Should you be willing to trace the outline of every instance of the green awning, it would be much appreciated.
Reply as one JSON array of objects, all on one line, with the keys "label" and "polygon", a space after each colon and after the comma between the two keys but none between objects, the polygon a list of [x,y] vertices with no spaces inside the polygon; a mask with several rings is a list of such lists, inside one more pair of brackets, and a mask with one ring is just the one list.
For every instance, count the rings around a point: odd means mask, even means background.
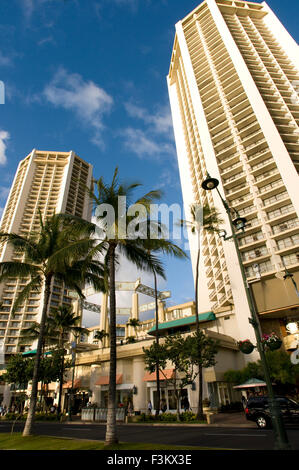
[{"label": "green awning", "polygon": [[[36,349],[34,350],[27,351],[22,353],[23,356],[32,356],[36,355],[37,350]],[[44,355],[47,355],[52,354],[52,351],[47,351],[49,352],[45,352]]]},{"label": "green awning", "polygon": [[[174,320],[162,323],[158,325],[158,330],[159,332],[163,332],[166,330],[178,328],[188,326],[195,324],[196,324],[196,317],[197,316],[193,315],[192,316],[181,318],[177,320]],[[210,312],[203,313],[198,315],[199,322],[205,322],[212,321],[216,320],[216,317],[214,313],[210,311]],[[153,326],[148,332],[148,334],[153,335],[157,334],[156,333],[156,326]]]}]

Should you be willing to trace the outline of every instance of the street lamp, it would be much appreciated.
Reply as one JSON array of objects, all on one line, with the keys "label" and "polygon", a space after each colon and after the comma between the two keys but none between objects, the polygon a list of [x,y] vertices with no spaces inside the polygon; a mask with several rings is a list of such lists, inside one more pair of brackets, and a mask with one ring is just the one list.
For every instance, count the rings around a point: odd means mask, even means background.
[{"label": "street lamp", "polygon": [[233,220],[232,212],[227,202],[222,196],[218,189],[219,181],[215,178],[211,178],[209,174],[207,178],[202,184],[202,188],[209,191],[216,189],[228,216],[230,224],[232,235],[228,238],[225,231],[224,240],[233,239],[235,246],[244,286],[247,300],[251,315],[248,322],[253,326],[256,338],[257,348],[259,353],[267,387],[269,403],[275,437],[276,448],[281,450],[290,449],[290,445],[288,439],[282,419],[281,413],[277,401],[275,400],[269,368],[262,343],[258,317],[254,300],[250,285],[247,280],[238,244],[236,231],[242,230],[244,232],[246,223],[246,219],[241,217],[237,214],[237,218]]},{"label": "street lamp", "polygon": [[72,356],[72,383],[69,395],[68,406],[68,421],[72,421],[72,407],[73,403],[74,383],[75,367],[76,353],[76,349],[77,341],[73,341],[71,344]]}]

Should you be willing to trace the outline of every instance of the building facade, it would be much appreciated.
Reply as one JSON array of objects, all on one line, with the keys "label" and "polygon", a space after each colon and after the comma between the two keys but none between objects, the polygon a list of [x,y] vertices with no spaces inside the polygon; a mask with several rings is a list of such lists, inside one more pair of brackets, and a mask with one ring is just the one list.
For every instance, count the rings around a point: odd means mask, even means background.
[{"label": "building facade", "polygon": [[[275,332],[283,338],[286,349],[291,349],[292,339],[286,329],[287,322],[299,320],[299,295],[296,287],[299,283],[299,201],[297,190],[299,183],[299,101],[298,97],[299,73],[299,47],[266,3],[228,0],[206,0],[177,24],[169,74],[167,78],[186,219],[191,220],[190,204],[209,205],[218,209],[224,222],[223,229],[230,233],[229,221],[217,191],[205,191],[201,186],[208,174],[220,181],[219,189],[229,206],[247,220],[246,231],[238,238],[248,282],[252,287],[263,333]],[[238,339],[250,339],[255,343],[254,329],[247,323],[250,314],[234,244],[216,235],[201,231],[201,257],[199,283],[199,295],[200,311],[212,310],[222,324],[222,332]],[[195,271],[198,237],[189,231],[192,263]],[[256,357],[256,352],[249,356],[249,361]]]},{"label": "building facade", "polygon": [[[92,176],[92,166],[84,161],[73,152],[52,152],[33,150],[25,159],[20,162],[5,206],[1,221],[1,232],[15,233],[26,236],[31,230],[38,230],[40,226],[39,221],[40,213],[43,219],[56,213],[66,213],[90,220],[92,207],[85,188],[91,184]],[[20,336],[22,329],[27,328],[34,322],[38,322],[41,316],[43,301],[43,292],[33,292],[17,310],[16,314],[12,317],[10,313],[17,292],[26,285],[28,280],[14,278],[0,285],[0,340],[4,345],[5,356],[30,349],[32,341],[25,343],[21,341]],[[71,305],[72,300],[65,286],[55,280],[49,305],[54,308],[60,305]],[[0,261],[21,260],[21,255],[14,253],[10,247],[3,244],[0,248]]]}]

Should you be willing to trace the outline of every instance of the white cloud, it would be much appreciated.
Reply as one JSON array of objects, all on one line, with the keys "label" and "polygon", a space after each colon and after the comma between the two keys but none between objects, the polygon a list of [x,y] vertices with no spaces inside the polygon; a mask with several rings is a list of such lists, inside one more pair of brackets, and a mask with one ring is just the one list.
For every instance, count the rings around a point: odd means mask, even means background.
[{"label": "white cloud", "polygon": [[124,144],[127,149],[136,154],[139,158],[156,157],[167,154],[174,154],[174,146],[167,142],[160,142],[152,136],[147,132],[140,129],[131,128],[131,127],[123,130],[121,134],[124,139]]},{"label": "white cloud", "polygon": [[4,165],[5,164],[7,160],[6,153],[6,146],[7,148],[6,141],[10,138],[10,134],[7,131],[1,130],[0,131],[0,165]]},{"label": "white cloud", "polygon": [[104,115],[111,111],[113,103],[113,98],[107,92],[92,81],[85,81],[80,74],[69,74],[62,66],[57,72],[50,83],[45,88],[43,94],[48,101],[55,106],[63,108],[74,112],[76,116],[83,125],[91,127],[94,132],[92,140],[96,145],[102,145],[102,132],[104,128],[103,120]]},{"label": "white cloud", "polygon": [[5,56],[0,50],[0,66],[11,66],[12,64],[13,63],[11,58],[7,56]]},{"label": "white cloud", "polygon": [[156,107],[156,112],[151,114],[147,109],[132,102],[127,102],[124,105],[128,115],[132,118],[142,121],[144,127],[141,129],[130,127],[127,128],[122,131],[122,135],[125,139],[124,143],[126,147],[140,158],[155,157],[160,158],[166,155],[174,157],[175,153],[172,125],[172,120],[169,106],[160,106]]},{"label": "white cloud", "polygon": [[150,125],[151,131],[160,134],[165,134],[172,133],[172,120],[170,111],[169,106],[159,107],[155,114],[151,114],[144,108],[134,104],[131,102],[129,102],[124,105],[129,116],[137,118],[141,120],[146,124]]}]

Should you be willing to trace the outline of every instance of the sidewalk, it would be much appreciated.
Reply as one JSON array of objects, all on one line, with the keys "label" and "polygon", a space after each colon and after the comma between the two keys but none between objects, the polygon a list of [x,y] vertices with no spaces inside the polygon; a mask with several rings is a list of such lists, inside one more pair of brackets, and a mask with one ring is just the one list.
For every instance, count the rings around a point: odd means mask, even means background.
[{"label": "sidewalk", "polygon": [[[174,423],[161,423],[163,422],[155,423],[128,423],[118,422],[118,425],[127,426],[140,426],[138,425],[147,426],[172,426],[203,427],[209,426],[210,427],[229,427],[252,428],[256,428],[256,424],[254,422],[246,420],[244,412],[235,412],[233,413],[219,413],[212,416],[210,424],[198,424],[184,423],[180,424]],[[81,421],[78,417],[71,422],[64,422],[64,424],[89,425],[93,425],[106,424],[104,423],[93,422],[87,421]]]}]

